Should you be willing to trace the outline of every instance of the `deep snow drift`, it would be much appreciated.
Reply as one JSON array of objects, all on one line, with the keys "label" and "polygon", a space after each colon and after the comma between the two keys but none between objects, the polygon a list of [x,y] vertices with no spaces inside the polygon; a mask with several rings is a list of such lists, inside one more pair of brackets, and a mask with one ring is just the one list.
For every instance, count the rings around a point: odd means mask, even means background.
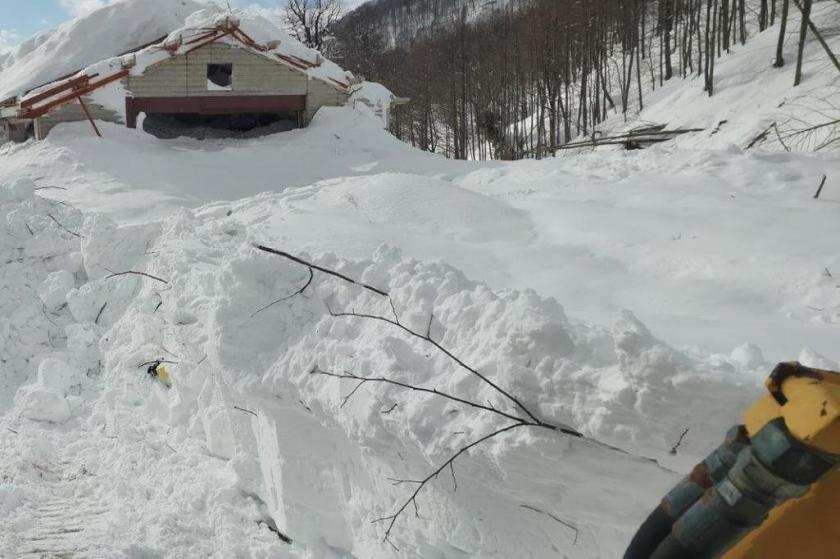
[{"label": "deep snow drift", "polygon": [[[0,146],[0,473],[0,557],[71,553],[84,557],[309,557],[554,557],[595,558],[619,556],[635,528],[673,482],[713,447],[755,397],[774,360],[799,358],[806,364],[837,368],[840,315],[837,156],[665,146],[641,152],[603,151],[556,160],[480,164],[448,161],[412,150],[381,131],[381,124],[363,106],[321,111],[311,127],[254,141],[161,140],[103,123],[104,140],[94,139],[85,123],[60,126],[43,142]],[[380,321],[332,316],[330,310],[398,316],[402,323],[429,333],[451,352],[510,390],[544,419],[583,431],[584,440],[541,430],[517,430],[476,448],[437,478],[397,522],[391,538],[398,551],[382,541],[385,525],[370,522],[398,510],[413,488],[388,479],[421,479],[464,444],[505,425],[496,416],[427,394],[312,375],[313,369],[385,377],[470,398],[509,412],[508,405],[430,345]],[[309,275],[305,267],[254,249],[257,242],[291,252],[392,293],[394,309],[380,297],[320,272],[300,295]],[[145,362],[170,360],[171,390],[147,375]],[[831,177],[819,201],[811,198],[823,173]]]},{"label": "deep snow drift", "polygon": [[[418,153],[388,137],[366,113],[348,108],[322,112],[311,128],[256,141],[161,141],[115,126],[103,125],[106,141],[88,139],[82,124],[59,127],[45,142],[2,147],[3,216],[2,337],[4,397],[0,436],[5,452],[0,504],[9,520],[0,536],[0,555],[28,549],[76,549],[95,557],[251,556],[256,557],[511,557],[605,557],[618,555],[637,524],[675,478],[711,448],[760,390],[771,359],[800,357],[808,363],[836,366],[805,345],[836,359],[837,297],[837,194],[829,187],[818,202],[811,199],[815,175],[840,173],[840,162],[827,156],[658,149],[637,153],[612,152],[544,162],[465,164]],[[423,477],[460,445],[502,425],[482,412],[393,388],[365,384],[342,406],[355,384],[310,374],[314,366],[330,371],[386,376],[502,405],[442,355],[378,322],[331,317],[327,309],[389,313],[382,299],[319,273],[305,293],[256,313],[270,302],[293,293],[308,280],[305,268],[254,250],[254,241],[289,250],[391,292],[401,320],[421,330],[434,312],[434,339],[514,392],[546,419],[576,426],[590,441],[534,431],[514,431],[456,462],[457,492],[450,476],[441,476],[400,520],[391,536],[400,553],[382,541],[384,526],[369,521],[392,513],[407,496],[407,486],[387,479]],[[142,363],[155,359],[171,360],[172,390],[147,377]],[[267,528],[270,519],[295,542],[288,546]],[[167,281],[109,274],[137,270]],[[675,457],[668,452],[685,429],[690,430]]]},{"label": "deep snow drift", "polygon": [[[4,455],[3,511],[10,519],[0,541],[4,555],[32,549],[73,550],[93,556],[334,556],[391,556],[371,518],[389,514],[406,492],[387,478],[418,477],[460,443],[502,426],[482,412],[397,389],[365,387],[343,406],[350,387],[310,373],[312,368],[382,375],[504,406],[495,396],[427,346],[378,323],[331,317],[326,307],[388,312],[384,300],[318,274],[305,294],[258,312],[266,303],[296,289],[306,280],[306,269],[255,251],[251,243],[263,237],[242,203],[214,205],[180,213],[159,224],[118,226],[100,214],[87,217],[36,197],[25,179],[4,190],[5,246],[17,259],[2,283],[13,291],[3,298],[4,344],[19,360],[3,371],[8,394],[20,387],[13,403],[7,401],[0,441],[15,452]],[[344,261],[325,253],[316,262],[390,291],[401,321],[420,330],[433,312],[432,336],[516,394],[548,420],[577,425],[589,436],[661,459],[684,426],[697,426],[699,436],[686,440],[686,457],[702,452],[750,396],[751,375],[741,389],[727,363],[697,361],[662,344],[628,311],[609,330],[569,320],[558,303],[529,291],[492,292],[446,264],[405,260],[397,249],[381,248],[367,261]],[[551,547],[579,557],[614,556],[641,513],[676,475],[651,462],[599,444],[551,434],[524,431],[477,450],[456,465],[457,492],[449,478],[438,480],[419,500],[421,516],[405,515],[392,538],[410,556],[543,556]],[[173,361],[174,388],[165,390],[138,365],[158,356]],[[38,335],[29,346],[18,344],[17,315],[29,314]],[[63,535],[44,518],[58,517],[84,528],[84,540]],[[269,516],[297,542],[288,547],[264,526]],[[109,275],[139,269],[169,283],[145,277]],[[760,357],[747,350],[743,367],[761,366]],[[716,395],[714,404],[695,398],[697,389]]]}]

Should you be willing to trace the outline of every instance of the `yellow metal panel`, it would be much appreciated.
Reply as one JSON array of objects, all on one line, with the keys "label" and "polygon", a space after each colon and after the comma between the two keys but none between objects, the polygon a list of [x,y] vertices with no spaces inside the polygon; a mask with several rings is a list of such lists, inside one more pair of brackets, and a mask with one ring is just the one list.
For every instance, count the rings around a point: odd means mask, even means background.
[{"label": "yellow metal panel", "polygon": [[[833,469],[802,498],[792,500],[772,511],[767,520],[724,555],[722,559],[759,559],[840,558],[840,465]],[[814,376],[788,377],[779,387],[787,402],[782,406],[770,395],[752,406],[744,416],[744,424],[751,437],[770,421],[782,415],[787,427],[795,437],[807,445],[831,454],[840,454],[840,374],[823,371]]]},{"label": "yellow metal panel", "polygon": [[782,389],[789,401],[781,408],[785,423],[789,430],[798,440],[823,452],[831,454],[840,454],[840,385],[801,376],[800,378],[791,378],[784,382]]},{"label": "yellow metal panel", "polygon": [[743,417],[743,422],[749,436],[752,437],[768,423],[773,420],[781,416],[781,407],[772,396],[767,395],[750,407]]},{"label": "yellow metal panel", "polygon": [[821,482],[817,483],[805,497],[791,501],[772,511],[769,518],[760,527],[753,531],[724,555],[722,559],[799,559],[820,558],[827,559],[840,557],[840,467],[835,467]]}]

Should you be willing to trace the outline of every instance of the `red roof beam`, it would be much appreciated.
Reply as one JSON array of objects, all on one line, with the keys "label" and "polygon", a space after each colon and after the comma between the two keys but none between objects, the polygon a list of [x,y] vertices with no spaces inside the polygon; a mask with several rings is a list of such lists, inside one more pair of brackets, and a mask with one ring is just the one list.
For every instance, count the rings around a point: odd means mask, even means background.
[{"label": "red roof beam", "polygon": [[95,82],[91,82],[77,89],[70,93],[41,106],[31,108],[20,116],[24,118],[37,118],[49,112],[53,109],[61,105],[65,104],[104,86],[123,78],[129,74],[129,70],[124,70]]},{"label": "red roof beam", "polygon": [[244,40],[247,45],[257,49],[263,51],[267,50],[265,46],[258,44],[253,38],[240,28],[236,28],[234,32],[241,36],[240,40]]},{"label": "red roof beam", "polygon": [[328,79],[342,87],[344,90],[348,90],[350,86],[347,84],[343,82],[336,80],[333,78],[329,77]]},{"label": "red roof beam", "polygon": [[97,76],[99,74],[95,74],[92,76],[84,75],[49,89],[32,97],[23,100],[20,104],[22,108],[28,108],[39,102],[49,98],[63,91],[76,88],[87,84],[90,79]]},{"label": "red roof beam", "polygon": [[188,54],[193,51],[215,42],[225,37],[226,36],[230,35],[232,30],[227,30],[222,33],[209,40],[200,43],[187,50],[184,54]]},{"label": "red roof beam", "polygon": [[204,40],[214,36],[220,31],[216,29],[214,29],[207,32],[198,35],[183,43],[185,46],[193,44]]},{"label": "red roof beam", "polygon": [[318,65],[314,63],[300,57],[294,55],[290,55],[291,57],[310,68],[314,68]]},{"label": "red roof beam", "polygon": [[275,54],[279,59],[283,60],[297,68],[304,71],[309,69],[309,68],[291,58],[281,54],[275,52]]}]

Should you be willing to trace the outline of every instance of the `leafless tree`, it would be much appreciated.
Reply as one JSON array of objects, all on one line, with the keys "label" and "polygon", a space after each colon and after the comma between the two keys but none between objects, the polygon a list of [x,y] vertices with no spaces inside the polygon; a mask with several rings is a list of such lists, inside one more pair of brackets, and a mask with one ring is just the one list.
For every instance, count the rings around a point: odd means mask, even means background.
[{"label": "leafless tree", "polygon": [[[670,78],[696,76],[710,97],[716,93],[716,62],[735,42],[745,43],[751,30],[765,29],[780,19],[776,66],[784,66],[782,50],[789,30],[788,19],[790,10],[808,10],[812,0],[765,0],[761,3],[743,0],[510,0],[498,3],[493,17],[471,18],[464,11],[474,0],[411,0],[411,10],[406,10],[407,0],[378,0],[349,13],[336,32],[345,67],[412,99],[410,104],[397,108],[390,128],[396,136],[418,147],[460,159],[512,159],[550,156],[580,136],[592,137],[611,114],[623,114],[627,119],[644,108],[645,89],[658,87]],[[805,17],[808,38],[817,38],[834,64],[840,66],[814,22]],[[431,20],[422,14],[436,14]]]},{"label": "leafless tree", "polygon": [[288,0],[285,12],[285,19],[295,37],[309,47],[319,50],[323,50],[330,39],[333,26],[339,21],[343,13],[343,6],[341,0]]}]

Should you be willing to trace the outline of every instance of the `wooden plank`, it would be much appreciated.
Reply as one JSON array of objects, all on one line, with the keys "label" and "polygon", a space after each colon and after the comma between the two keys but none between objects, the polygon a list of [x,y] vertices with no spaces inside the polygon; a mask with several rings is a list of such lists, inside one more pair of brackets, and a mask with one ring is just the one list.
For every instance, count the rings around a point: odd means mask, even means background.
[{"label": "wooden plank", "polygon": [[291,65],[300,70],[307,71],[309,68],[297,62],[291,58],[281,54],[275,52],[275,56]]},{"label": "wooden plank", "polygon": [[212,43],[216,42],[232,33],[232,30],[227,30],[222,33],[211,39],[204,42],[200,43],[181,54],[185,55]]},{"label": "wooden plank", "polygon": [[236,28],[233,33],[233,36],[248,46],[257,50],[264,52],[268,49],[264,46],[260,45],[255,41],[246,33],[242,29]]},{"label": "wooden plank", "polygon": [[138,97],[127,99],[127,106],[128,112],[139,112],[163,114],[206,114],[273,113],[292,112],[305,110],[306,104],[306,95],[227,95],[229,96],[175,97]]},{"label": "wooden plank", "polygon": [[96,134],[100,138],[102,138],[102,134],[101,134],[92,117],[81,95],[78,99],[81,106],[86,116],[93,128]]},{"label": "wooden plank", "polygon": [[194,37],[190,40],[183,43],[184,46],[186,46],[197,43],[216,35],[218,31],[214,29],[214,30],[204,33],[198,35]]},{"label": "wooden plank", "polygon": [[58,106],[63,105],[113,82],[123,78],[129,74],[129,70],[123,70],[108,77],[95,82],[90,82],[85,86],[39,107],[33,107],[22,114],[22,118],[37,118],[47,113]]},{"label": "wooden plank", "polygon": [[167,34],[152,41],[150,41],[142,45],[137,46],[127,51],[121,53],[117,55],[117,57],[126,56],[124,55],[135,53],[146,48],[151,46],[156,45],[164,41],[168,36]]},{"label": "wooden plank", "polygon": [[339,85],[346,92],[349,88],[349,84],[336,80],[330,76],[329,80]]},{"label": "wooden plank", "polygon": [[93,77],[97,76],[99,74],[95,74],[92,76],[84,75],[49,89],[30,98],[22,100],[20,104],[24,109],[32,106],[37,103],[68,89],[72,89],[86,84]]}]

